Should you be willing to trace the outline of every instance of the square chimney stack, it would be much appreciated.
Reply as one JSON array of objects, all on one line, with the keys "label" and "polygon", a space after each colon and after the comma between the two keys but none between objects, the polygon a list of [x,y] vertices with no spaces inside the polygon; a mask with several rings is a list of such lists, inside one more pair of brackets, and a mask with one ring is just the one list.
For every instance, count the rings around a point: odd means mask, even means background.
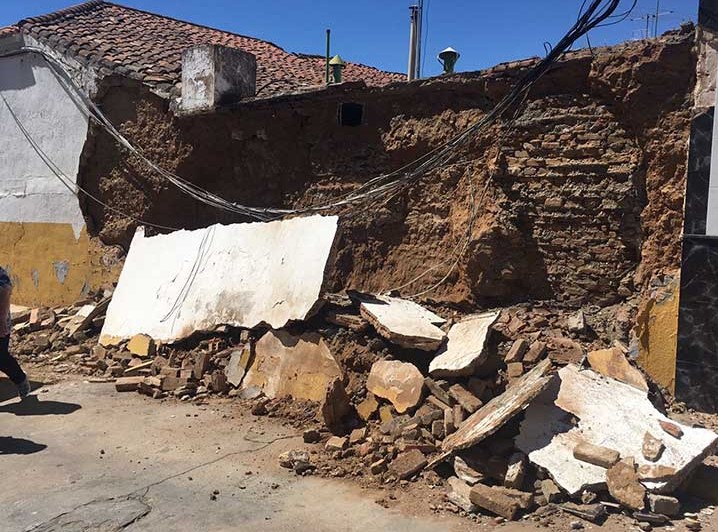
[{"label": "square chimney stack", "polygon": [[219,106],[234,103],[246,97],[253,97],[256,92],[256,59],[254,55],[238,49],[218,45],[204,44],[191,47],[182,52],[182,95],[180,109],[186,112],[192,112],[209,110]]}]

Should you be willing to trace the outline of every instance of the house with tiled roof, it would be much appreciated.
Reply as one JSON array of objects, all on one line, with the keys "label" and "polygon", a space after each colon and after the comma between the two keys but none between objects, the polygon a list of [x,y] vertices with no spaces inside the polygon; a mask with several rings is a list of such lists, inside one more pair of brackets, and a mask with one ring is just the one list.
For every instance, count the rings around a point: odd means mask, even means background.
[{"label": "house with tiled roof", "polygon": [[[59,54],[70,57],[86,67],[96,70],[100,75],[117,74],[142,81],[159,94],[167,95],[181,88],[182,52],[193,45],[218,45],[247,52],[256,58],[256,86],[263,97],[279,94],[283,92],[320,87],[325,84],[325,57],[292,53],[268,41],[195,24],[101,0],[92,0],[54,13],[21,20],[14,26],[0,30],[0,36],[17,32],[50,48]],[[347,62],[342,77],[347,81],[362,81],[372,87],[402,80],[404,76],[357,63]]]},{"label": "house with tiled roof", "polygon": [[[0,260],[14,278],[16,299],[26,302],[61,303],[75,300],[90,286],[98,286],[98,267],[86,258],[90,256],[86,221],[77,194],[78,177],[82,153],[92,135],[86,105],[83,109],[82,94],[92,99],[108,84],[124,83],[139,87],[177,113],[191,100],[194,109],[210,112],[218,106],[243,101],[269,101],[287,93],[310,93],[326,88],[324,57],[289,52],[266,40],[212,28],[100,0],[93,0],[55,12],[24,19],[0,30],[0,160]],[[381,86],[402,80],[404,76],[348,61],[343,70],[343,81],[370,86]]]}]

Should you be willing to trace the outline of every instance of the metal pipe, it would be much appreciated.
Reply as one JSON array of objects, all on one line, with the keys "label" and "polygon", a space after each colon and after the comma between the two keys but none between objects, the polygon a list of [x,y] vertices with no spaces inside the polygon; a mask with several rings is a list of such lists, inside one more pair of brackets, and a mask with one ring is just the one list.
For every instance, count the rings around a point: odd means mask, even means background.
[{"label": "metal pipe", "polygon": [[418,0],[418,9],[416,37],[416,60],[415,79],[421,79],[421,67],[422,45],[423,21],[423,0]]},{"label": "metal pipe", "polygon": [[328,86],[330,83],[330,68],[329,64],[330,58],[330,36],[331,30],[326,28],[326,45],[325,68],[325,82]]},{"label": "metal pipe", "polygon": [[407,75],[407,80],[411,81],[415,79],[416,71],[416,49],[417,27],[417,21],[418,7],[414,5],[415,6],[410,6],[410,28],[409,51],[409,55]]}]

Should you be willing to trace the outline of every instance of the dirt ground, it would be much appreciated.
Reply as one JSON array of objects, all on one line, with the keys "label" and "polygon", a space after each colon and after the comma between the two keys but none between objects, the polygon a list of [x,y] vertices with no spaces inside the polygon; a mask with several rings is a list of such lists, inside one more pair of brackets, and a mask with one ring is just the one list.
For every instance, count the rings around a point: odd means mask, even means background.
[{"label": "dirt ground", "polygon": [[[432,487],[422,478],[390,490],[365,489],[350,479],[299,477],[278,466],[277,457],[284,450],[313,447],[302,443],[301,432],[276,419],[252,417],[231,400],[216,399],[206,406],[174,400],[155,401],[135,393],[117,393],[111,384],[71,379],[41,387],[30,400],[20,404],[7,380],[0,380],[0,468],[6,481],[0,497],[0,531],[74,531],[97,530],[164,531],[294,530],[304,528],[316,530],[458,531],[473,530],[569,530],[574,519],[551,511],[516,523],[498,523],[492,516],[462,517],[448,510],[451,506],[443,500],[443,487]],[[614,531],[639,530],[633,520],[613,515],[601,528],[584,522],[584,528]],[[708,515],[709,511],[700,515],[704,530],[718,530],[718,515]],[[683,525],[663,530],[684,530]]]}]

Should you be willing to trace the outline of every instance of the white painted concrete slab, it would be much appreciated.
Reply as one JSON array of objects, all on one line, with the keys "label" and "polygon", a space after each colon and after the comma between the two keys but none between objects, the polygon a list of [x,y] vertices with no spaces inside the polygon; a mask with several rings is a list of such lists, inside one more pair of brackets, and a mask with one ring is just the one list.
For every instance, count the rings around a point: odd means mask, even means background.
[{"label": "white painted concrete slab", "polygon": [[432,376],[443,377],[468,376],[473,375],[475,368],[486,360],[485,344],[489,334],[490,328],[499,316],[499,311],[491,311],[468,317],[452,326],[448,333],[448,339],[446,344],[431,362],[428,370]]},{"label": "white painted concrete slab", "polygon": [[[637,465],[656,465],[674,468],[677,474],[665,481],[642,481],[648,490],[668,493],[676,488],[680,481],[716,447],[718,436],[710,430],[685,426],[668,418],[655,409],[644,392],[626,384],[602,376],[591,370],[580,371],[576,366],[570,365],[561,369],[552,382],[530,405],[515,443],[518,448],[527,454],[532,462],[546,469],[557,484],[571,494],[579,493],[583,487],[602,486],[606,479],[606,469],[577,460],[573,456],[573,449],[580,440],[616,450],[625,458],[633,457]],[[653,463],[645,459],[642,452],[643,439],[647,431],[661,439],[666,447],[659,460]],[[667,421],[680,427],[684,434],[680,439],[671,436],[660,427],[659,421]],[[570,423],[573,416],[579,419],[577,424]]]},{"label": "white painted concrete slab", "polygon": [[393,343],[403,347],[420,349],[430,351],[437,350],[447,335],[436,325],[446,323],[444,319],[425,308],[409,300],[387,296],[372,296],[361,302],[360,309],[361,315],[370,322],[381,335]]},{"label": "white painted concrete slab", "polygon": [[211,330],[220,324],[249,328],[262,324],[280,329],[290,321],[305,319],[316,307],[322,291],[326,266],[333,244],[337,227],[337,217],[312,216],[272,222],[209,226],[203,229],[190,231],[183,230],[164,235],[145,237],[142,228],[135,234],[103,326],[101,343],[111,343],[143,333],[158,341],[169,342],[184,338],[196,331]]}]

